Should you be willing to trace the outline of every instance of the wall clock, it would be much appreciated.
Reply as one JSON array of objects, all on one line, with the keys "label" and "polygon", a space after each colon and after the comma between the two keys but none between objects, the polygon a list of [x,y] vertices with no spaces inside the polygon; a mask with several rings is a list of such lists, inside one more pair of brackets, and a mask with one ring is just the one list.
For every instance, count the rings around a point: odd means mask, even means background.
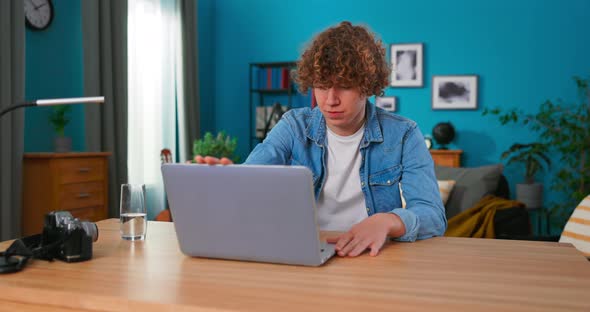
[{"label": "wall clock", "polygon": [[24,0],[24,7],[26,22],[26,26],[33,30],[43,30],[47,28],[51,23],[53,19],[54,13],[54,8],[51,0]]}]

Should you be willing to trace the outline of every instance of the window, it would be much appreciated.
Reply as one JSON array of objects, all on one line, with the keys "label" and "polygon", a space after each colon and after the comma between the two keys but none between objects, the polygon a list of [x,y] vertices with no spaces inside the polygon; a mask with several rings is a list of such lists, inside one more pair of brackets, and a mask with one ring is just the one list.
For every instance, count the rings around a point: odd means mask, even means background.
[{"label": "window", "polygon": [[178,136],[184,135],[182,126],[177,122],[183,114],[181,102],[183,98],[182,80],[182,48],[180,4],[178,0],[129,0],[128,9],[128,146],[128,167],[129,183],[146,185],[146,193],[148,208],[148,217],[153,218],[165,205],[164,192],[160,168],[160,151],[164,148],[169,148],[172,152],[177,151]]}]

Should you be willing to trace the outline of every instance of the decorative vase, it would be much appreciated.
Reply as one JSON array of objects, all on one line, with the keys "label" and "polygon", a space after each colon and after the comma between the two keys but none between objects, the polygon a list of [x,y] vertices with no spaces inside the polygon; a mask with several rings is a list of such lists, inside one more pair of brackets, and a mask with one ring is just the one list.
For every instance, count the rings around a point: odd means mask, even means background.
[{"label": "decorative vase", "polygon": [[517,200],[524,203],[527,208],[543,208],[543,184],[539,183],[532,183],[530,184],[516,184],[516,194]]},{"label": "decorative vase", "polygon": [[56,153],[62,153],[71,152],[72,142],[70,137],[59,136],[54,139],[54,148]]}]

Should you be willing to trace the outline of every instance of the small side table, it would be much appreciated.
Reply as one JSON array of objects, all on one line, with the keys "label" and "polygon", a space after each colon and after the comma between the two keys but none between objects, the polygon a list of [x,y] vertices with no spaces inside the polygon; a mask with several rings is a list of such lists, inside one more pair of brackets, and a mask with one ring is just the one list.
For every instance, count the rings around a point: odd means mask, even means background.
[{"label": "small side table", "polygon": [[464,152],[461,150],[443,150],[431,149],[430,152],[434,162],[438,166],[457,167],[461,167],[461,154]]},{"label": "small side table", "polygon": [[544,207],[539,207],[537,208],[527,208],[531,222],[534,220],[533,235],[538,236],[550,236],[550,229],[549,214],[548,210]]}]

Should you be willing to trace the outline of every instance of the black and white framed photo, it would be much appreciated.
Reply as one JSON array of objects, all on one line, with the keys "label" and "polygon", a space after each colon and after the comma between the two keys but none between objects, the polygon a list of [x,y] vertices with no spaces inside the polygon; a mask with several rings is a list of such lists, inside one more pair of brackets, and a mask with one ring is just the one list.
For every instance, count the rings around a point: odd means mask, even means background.
[{"label": "black and white framed photo", "polygon": [[397,110],[397,102],[396,97],[390,96],[392,97],[375,97],[375,105],[387,111],[394,112]]},{"label": "black and white framed photo", "polygon": [[411,44],[391,44],[390,49],[390,58],[392,71],[391,74],[391,86],[396,87],[423,87],[423,43],[413,43]]},{"label": "black and white framed photo", "polygon": [[478,77],[475,75],[463,75],[459,76],[432,76],[432,110],[463,110],[477,110]]}]

